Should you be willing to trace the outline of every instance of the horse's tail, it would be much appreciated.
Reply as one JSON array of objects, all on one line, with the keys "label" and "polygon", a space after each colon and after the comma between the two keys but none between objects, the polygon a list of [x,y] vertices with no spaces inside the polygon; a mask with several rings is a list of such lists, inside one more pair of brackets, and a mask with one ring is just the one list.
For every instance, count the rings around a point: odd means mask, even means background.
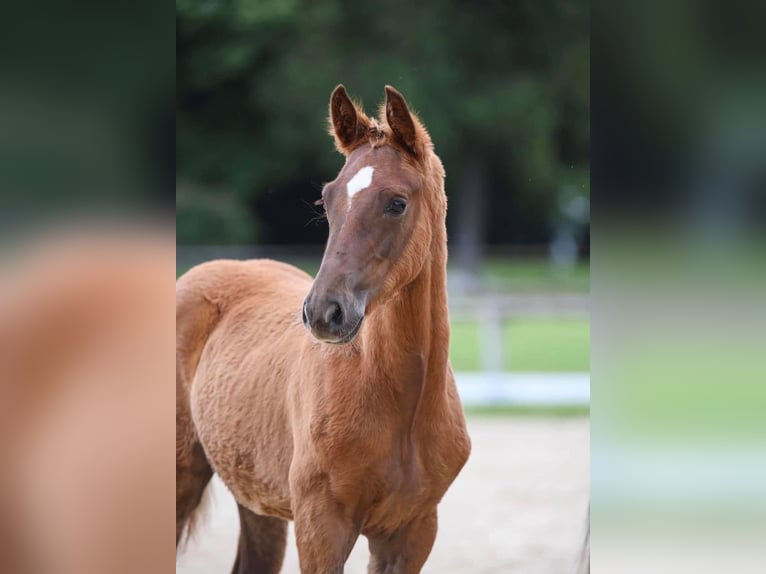
[{"label": "horse's tail", "polygon": [[202,288],[195,280],[195,269],[178,279],[176,290],[176,547],[183,538],[188,539],[203,507],[203,495],[213,472],[207,459],[193,422],[190,405],[190,391],[200,357],[210,334],[217,324],[220,315],[218,307],[206,297]]}]

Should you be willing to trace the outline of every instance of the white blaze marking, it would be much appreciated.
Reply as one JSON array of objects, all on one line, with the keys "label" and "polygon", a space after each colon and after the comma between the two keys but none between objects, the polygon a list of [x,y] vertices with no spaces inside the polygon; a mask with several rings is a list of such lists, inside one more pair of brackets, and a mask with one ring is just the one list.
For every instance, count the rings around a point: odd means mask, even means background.
[{"label": "white blaze marking", "polygon": [[367,166],[360,169],[347,183],[347,191],[349,200],[348,208],[350,211],[351,205],[351,201],[358,192],[370,186],[374,170],[373,166]]}]

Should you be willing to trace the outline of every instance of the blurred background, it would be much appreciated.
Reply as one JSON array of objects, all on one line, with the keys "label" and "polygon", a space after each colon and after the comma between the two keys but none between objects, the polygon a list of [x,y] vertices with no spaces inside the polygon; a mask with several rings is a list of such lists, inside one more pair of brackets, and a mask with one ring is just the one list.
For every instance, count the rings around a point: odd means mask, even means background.
[{"label": "blurred background", "polygon": [[[425,572],[574,572],[583,549],[588,504],[590,327],[588,302],[590,238],[589,137],[589,4],[583,1],[535,0],[470,3],[446,0],[416,2],[280,1],[176,2],[177,48],[176,143],[177,256],[178,274],[207,259],[268,257],[290,262],[314,275],[319,268],[328,228],[314,205],[323,183],[334,179],[344,162],[327,133],[328,100],[339,82],[375,116],[387,83],[401,91],[429,130],[447,172],[451,357],[474,445],[473,456],[441,506],[440,536]],[[237,536],[236,511],[223,485],[214,482],[215,507],[207,527],[178,561],[179,573],[223,571],[230,567]],[[362,541],[352,556],[347,572],[365,572],[366,548]],[[289,550],[285,572],[298,571],[295,548]]]},{"label": "blurred background", "polygon": [[169,224],[174,214],[174,153],[175,143],[173,105],[175,66],[171,10],[143,0],[120,8],[49,2],[33,6],[21,2],[3,7],[0,30],[0,250],[26,236],[66,220],[80,220],[89,218],[160,219]]},{"label": "blurred background", "polygon": [[0,572],[83,574],[109,573],[120,574],[171,572],[175,554],[168,542],[174,521],[174,345],[175,197],[174,120],[175,68],[173,7],[140,0],[122,6],[74,2],[4,3],[0,17],[0,461]]},{"label": "blurred background", "polygon": [[591,37],[592,183],[593,228],[592,273],[592,531],[594,572],[750,573],[763,571],[766,549],[760,542],[766,533],[766,353],[766,256],[766,77],[764,73],[766,5],[760,1],[664,1],[593,2]]}]

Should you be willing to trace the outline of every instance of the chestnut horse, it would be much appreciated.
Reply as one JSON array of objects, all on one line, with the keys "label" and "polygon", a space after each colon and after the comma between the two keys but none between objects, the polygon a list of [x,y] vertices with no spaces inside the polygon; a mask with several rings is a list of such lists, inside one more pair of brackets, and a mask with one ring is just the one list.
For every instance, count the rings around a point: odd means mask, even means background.
[{"label": "chestnut horse", "polygon": [[177,284],[177,545],[214,471],[229,488],[238,503],[241,528],[234,573],[278,573],[284,556],[287,521],[293,519],[302,574],[340,573],[360,533],[369,539],[371,573],[419,573],[432,547],[437,529],[437,505],[469,457],[470,440],[448,357],[449,327],[446,286],[446,198],[443,187],[444,171],[426,131],[398,92],[388,86],[379,119],[369,118],[338,85],[330,99],[331,136],[347,161],[337,177],[321,191],[329,225],[329,238],[316,280],[290,265],[268,260],[207,262],[188,271]]}]

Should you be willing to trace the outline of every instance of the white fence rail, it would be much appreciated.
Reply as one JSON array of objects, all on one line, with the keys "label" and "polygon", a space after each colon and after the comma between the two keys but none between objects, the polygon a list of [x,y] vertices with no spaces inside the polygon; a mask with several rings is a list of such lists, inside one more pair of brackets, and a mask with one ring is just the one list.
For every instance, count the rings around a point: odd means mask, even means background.
[{"label": "white fence rail", "polygon": [[472,321],[479,325],[480,372],[460,372],[455,374],[459,392],[465,406],[474,407],[496,406],[562,408],[573,407],[587,407],[590,403],[590,373],[520,373],[503,371],[505,340],[504,323],[520,318],[539,317],[555,317],[580,318],[589,316],[587,294],[504,294],[475,297],[453,297],[450,301],[450,316],[453,321]]},{"label": "white fence rail", "polygon": [[503,406],[526,407],[548,407],[552,408],[569,407],[587,407],[590,402],[590,377],[588,373],[520,373],[498,372],[457,372],[455,376],[459,393],[464,405],[470,407]]}]

